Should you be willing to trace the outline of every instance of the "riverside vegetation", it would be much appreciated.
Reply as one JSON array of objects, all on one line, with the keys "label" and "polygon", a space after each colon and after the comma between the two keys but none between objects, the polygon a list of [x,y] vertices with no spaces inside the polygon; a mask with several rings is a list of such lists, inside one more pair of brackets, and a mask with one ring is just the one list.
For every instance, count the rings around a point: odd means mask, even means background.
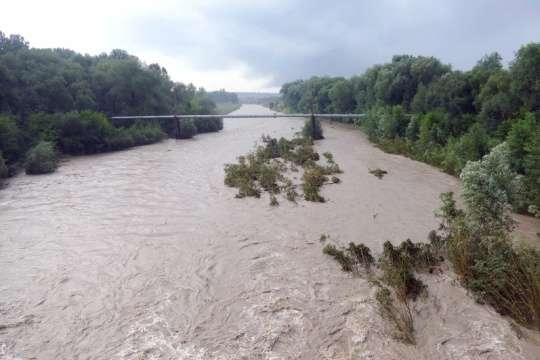
[{"label": "riverside vegetation", "polygon": [[299,80],[284,84],[280,90],[283,109],[295,112],[313,111],[324,113],[346,113],[351,112],[367,114],[356,123],[367,133],[369,139],[386,151],[402,154],[439,167],[450,174],[459,175],[469,161],[479,160],[497,145],[505,141],[510,149],[511,167],[522,179],[522,197],[511,203],[515,211],[536,214],[540,205],[540,43],[531,43],[520,47],[508,69],[504,68],[500,55],[496,53],[486,55],[469,71],[454,70],[434,57],[403,55],[395,55],[390,63],[373,66],[363,74],[349,78],[314,77],[307,80]]},{"label": "riverside vegetation", "polygon": [[417,243],[407,240],[395,248],[389,241],[383,244],[383,252],[377,263],[377,272],[369,271],[375,262],[368,247],[362,244],[357,245],[350,243],[346,249],[339,249],[332,245],[326,245],[323,252],[335,258],[344,271],[357,272],[362,269],[368,270],[369,280],[378,287],[376,298],[382,317],[390,321],[400,339],[408,343],[414,344],[414,322],[410,301],[414,301],[420,293],[428,291],[426,286],[414,276],[414,272],[433,272],[434,267],[446,259],[450,262],[460,281],[473,295],[478,302],[490,305],[502,315],[508,316],[520,325],[540,329],[540,251],[523,244],[515,244],[510,236],[515,224],[510,214],[512,199],[521,194],[516,175],[512,170],[510,150],[506,143],[499,144],[481,160],[467,163],[461,175],[464,209],[458,209],[452,193],[441,194],[442,205],[437,215],[441,220],[440,228],[429,233],[429,243]]},{"label": "riverside vegetation", "polygon": [[324,184],[333,183],[339,183],[340,179],[334,175],[342,172],[339,166],[335,161],[332,154],[328,152],[322,153],[326,163],[322,165],[318,163],[320,156],[313,148],[313,137],[322,138],[322,128],[320,122],[314,119],[308,119],[302,132],[303,136],[298,136],[290,140],[283,138],[278,139],[267,136],[262,137],[262,145],[257,146],[255,150],[244,156],[239,156],[237,164],[225,164],[225,185],[238,188],[237,199],[249,196],[260,198],[262,191],[269,192],[271,206],[279,205],[276,194],[284,193],[287,200],[295,202],[298,196],[297,187],[290,178],[286,176],[287,171],[298,172],[298,166],[303,169],[302,181],[301,186],[305,200],[315,202],[325,202],[325,198],[320,195],[320,189]]},{"label": "riverside vegetation", "polygon": [[[155,64],[146,65],[136,57],[118,49],[96,56],[83,55],[67,49],[32,49],[21,35],[7,36],[0,31],[0,179],[14,174],[23,164],[29,174],[49,172],[56,170],[57,156],[62,153],[76,155],[118,150],[159,141],[168,136],[176,136],[177,129],[174,123],[167,120],[156,122],[126,121],[112,123],[107,117],[115,115],[187,114],[216,114],[216,106],[204,89],[171,81],[165,68]],[[196,133],[222,130],[223,124],[222,119],[217,117],[181,123],[181,137],[191,137]],[[232,96],[228,93],[222,92],[221,96]]]}]

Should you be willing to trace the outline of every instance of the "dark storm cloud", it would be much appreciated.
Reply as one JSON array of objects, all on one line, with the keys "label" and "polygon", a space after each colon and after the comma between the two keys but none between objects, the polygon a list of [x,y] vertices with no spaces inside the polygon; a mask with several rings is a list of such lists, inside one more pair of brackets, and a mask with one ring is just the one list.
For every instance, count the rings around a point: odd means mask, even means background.
[{"label": "dark storm cloud", "polygon": [[[199,69],[221,70],[242,62],[248,66],[252,77],[272,76],[276,87],[286,81],[318,75],[348,76],[360,73],[374,64],[389,61],[394,54],[433,55],[459,69],[469,69],[484,54],[497,51],[509,62],[520,45],[533,41],[540,41],[540,1],[471,1],[455,0],[433,1],[359,1],[300,1],[280,1],[270,5],[257,2],[234,2],[212,3],[196,7],[193,16],[141,17],[133,24],[137,40],[168,55],[186,57]],[[179,5],[179,14],[189,5]]]}]

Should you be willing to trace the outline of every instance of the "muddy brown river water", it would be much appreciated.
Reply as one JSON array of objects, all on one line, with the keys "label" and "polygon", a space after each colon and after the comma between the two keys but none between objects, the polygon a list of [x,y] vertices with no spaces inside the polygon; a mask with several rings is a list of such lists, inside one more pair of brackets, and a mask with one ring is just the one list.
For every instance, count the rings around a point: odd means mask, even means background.
[{"label": "muddy brown river water", "polygon": [[[427,233],[438,225],[433,213],[439,205],[439,193],[457,189],[457,180],[427,165],[400,156],[385,154],[371,145],[360,132],[335,124],[325,124],[326,139],[316,143],[319,151],[331,151],[344,171],[341,184],[324,187],[322,193],[328,200],[324,205],[300,201],[297,205],[280,198],[280,207],[270,207],[267,196],[260,199],[234,199],[235,190],[223,185],[223,165],[250,150],[262,134],[290,136],[301,128],[300,119],[229,119],[222,132],[198,135],[194,140],[174,140],[114,153],[66,159],[56,173],[43,176],[18,175],[0,193],[0,359],[540,359],[540,337],[533,331],[516,332],[509,322],[486,306],[477,305],[457,283],[450,272],[426,277],[429,295],[415,304],[417,346],[407,346],[393,339],[386,325],[377,314],[373,288],[365,280],[342,273],[334,262],[322,254],[321,233],[329,234],[331,243],[363,242],[379,253],[385,240],[397,243],[405,239],[425,240]],[[522,217],[520,235],[534,242],[539,223]],[[238,112],[263,114],[271,112],[257,105],[243,106]],[[379,167],[390,172],[382,181],[368,173],[368,169]]]}]

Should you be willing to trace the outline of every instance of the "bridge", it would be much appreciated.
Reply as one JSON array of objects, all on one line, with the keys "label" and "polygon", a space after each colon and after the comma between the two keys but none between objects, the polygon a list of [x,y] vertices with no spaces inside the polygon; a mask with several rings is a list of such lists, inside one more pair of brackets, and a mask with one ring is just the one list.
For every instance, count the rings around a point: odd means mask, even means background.
[{"label": "bridge", "polygon": [[206,114],[202,115],[190,114],[166,115],[149,115],[127,116],[115,116],[110,118],[114,120],[140,120],[169,119],[176,122],[177,136],[180,132],[179,127],[180,121],[183,119],[210,118],[310,118],[314,122],[316,118],[329,119],[355,119],[365,117],[367,114],[354,114],[350,113],[346,114],[328,114],[306,113],[296,113],[290,114],[275,113],[271,114],[232,114],[212,115]]}]

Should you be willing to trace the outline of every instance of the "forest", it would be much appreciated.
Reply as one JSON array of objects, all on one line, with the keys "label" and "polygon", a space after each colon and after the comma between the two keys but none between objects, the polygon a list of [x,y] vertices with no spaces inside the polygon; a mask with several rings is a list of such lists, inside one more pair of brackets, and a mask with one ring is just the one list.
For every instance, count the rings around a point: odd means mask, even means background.
[{"label": "forest", "polygon": [[[161,140],[173,131],[170,123],[144,123],[132,122],[113,124],[109,117],[115,115],[193,114],[216,114],[216,106],[204,89],[172,81],[164,68],[157,64],[146,65],[136,57],[123,50],[115,50],[95,56],[85,55],[66,49],[45,49],[31,48],[26,40],[20,35],[7,35],[0,31],[0,178],[13,174],[23,163],[28,173],[52,172],[56,165],[58,153],[85,154],[122,149],[133,146],[151,143]],[[191,135],[196,132],[217,131],[222,128],[221,118],[195,122]]]},{"label": "forest", "polygon": [[516,174],[517,188],[510,201],[515,211],[537,214],[540,207],[540,43],[530,43],[519,48],[508,67],[504,66],[500,55],[496,52],[484,56],[469,71],[453,70],[451,66],[434,57],[403,55],[395,55],[389,63],[372,66],[362,74],[350,78],[336,77],[313,77],[307,80],[299,80],[284,84],[280,90],[282,105],[286,111],[297,112],[346,113],[357,113],[366,114],[356,125],[360,126],[372,141],[386,151],[401,154],[439,167],[450,174],[459,175],[469,162],[480,160],[499,144],[505,143],[505,156],[509,159],[509,171]]}]

